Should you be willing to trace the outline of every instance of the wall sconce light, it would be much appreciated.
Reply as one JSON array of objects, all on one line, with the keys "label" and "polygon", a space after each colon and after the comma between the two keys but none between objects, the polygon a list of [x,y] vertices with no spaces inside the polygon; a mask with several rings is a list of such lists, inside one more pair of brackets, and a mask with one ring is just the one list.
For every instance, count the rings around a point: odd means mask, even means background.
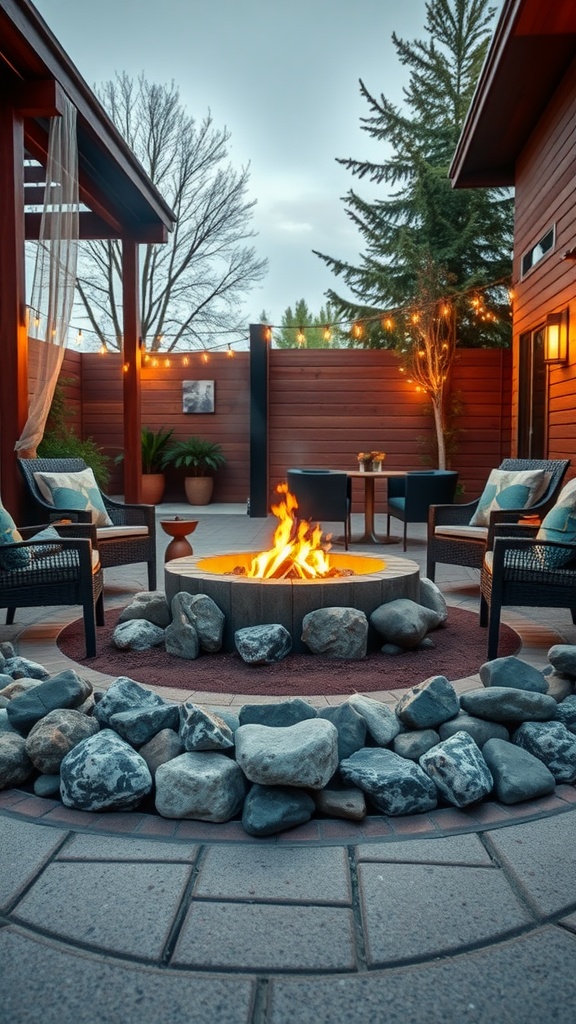
[{"label": "wall sconce light", "polygon": [[568,356],[568,308],[560,312],[547,315],[546,320],[544,354],[544,361],[547,363],[563,363],[567,362]]}]

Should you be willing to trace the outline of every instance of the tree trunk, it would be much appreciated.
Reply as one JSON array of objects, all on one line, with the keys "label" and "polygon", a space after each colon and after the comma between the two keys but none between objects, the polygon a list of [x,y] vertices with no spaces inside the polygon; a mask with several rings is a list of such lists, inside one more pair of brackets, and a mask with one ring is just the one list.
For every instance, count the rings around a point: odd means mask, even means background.
[{"label": "tree trunk", "polygon": [[442,411],[442,396],[435,396],[432,400],[435,428],[436,432],[438,464],[437,469],[446,470],[446,455],[443,418]]}]

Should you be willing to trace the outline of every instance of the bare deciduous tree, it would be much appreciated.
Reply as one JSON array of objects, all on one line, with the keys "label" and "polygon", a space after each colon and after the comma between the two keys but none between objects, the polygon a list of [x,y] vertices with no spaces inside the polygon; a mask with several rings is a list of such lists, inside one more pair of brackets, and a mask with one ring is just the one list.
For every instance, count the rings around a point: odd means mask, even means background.
[{"label": "bare deciduous tree", "polygon": [[[150,83],[142,76],[136,81],[121,73],[97,91],[110,116],[178,219],[166,245],[144,245],[141,260],[141,308],[142,336],[149,350],[208,347],[223,333],[227,342],[247,334],[238,314],[239,303],[252,286],[265,275],[267,260],[259,259],[249,240],[255,236],[249,227],[255,202],[248,199],[249,167],[236,171],[227,161],[228,130],[215,128],[210,113],[199,123],[181,105],[178,87]],[[83,309],[101,344],[122,349],[121,250],[118,241],[84,243],[77,288]]]}]

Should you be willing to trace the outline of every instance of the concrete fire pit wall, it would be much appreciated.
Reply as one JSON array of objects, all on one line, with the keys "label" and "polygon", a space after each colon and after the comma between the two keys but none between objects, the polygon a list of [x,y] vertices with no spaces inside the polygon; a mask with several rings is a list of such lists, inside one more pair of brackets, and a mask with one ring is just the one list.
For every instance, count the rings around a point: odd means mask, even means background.
[{"label": "concrete fire pit wall", "polygon": [[[330,555],[336,568],[353,568],[355,575],[317,580],[263,580],[228,574],[238,566],[248,567],[255,553],[241,552],[206,558],[193,556],[172,560],[165,565],[165,590],[168,602],[180,591],[211,596],[225,616],[224,651],[235,651],[234,634],[237,629],[262,624],[280,623],[289,631],[293,640],[293,650],[297,653],[307,650],[301,641],[302,621],[307,613],[324,607],[352,607],[364,612],[368,617],[379,605],[398,598],[407,598],[419,602],[419,566],[412,560],[388,555],[384,558],[346,554]],[[376,633],[368,640],[377,643]]]}]

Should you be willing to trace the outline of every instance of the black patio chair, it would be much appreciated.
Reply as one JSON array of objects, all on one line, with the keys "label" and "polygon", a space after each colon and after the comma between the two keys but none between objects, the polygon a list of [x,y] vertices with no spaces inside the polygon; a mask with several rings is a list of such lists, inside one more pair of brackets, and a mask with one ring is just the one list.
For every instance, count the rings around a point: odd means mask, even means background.
[{"label": "black patio chair", "polygon": [[288,490],[295,496],[298,503],[297,518],[314,522],[342,523],[344,528],[344,545],[347,550],[350,534],[351,484],[348,475],[344,472],[320,469],[288,469],[287,474]]},{"label": "black patio chair", "polygon": [[[544,541],[535,539],[539,528],[517,525],[501,525],[496,527],[492,550],[485,553],[480,580],[481,595],[480,614],[480,625],[488,628],[487,659],[491,660],[497,657],[501,611],[504,606],[564,608],[571,610],[572,622],[576,624],[576,544]],[[551,552],[555,555],[564,550],[565,564],[551,567],[546,564]]]},{"label": "black patio chair", "polygon": [[441,504],[454,502],[459,473],[455,471],[445,470],[430,470],[426,471],[410,471],[404,476],[388,478],[387,513],[387,536],[390,537],[390,522],[391,516],[403,522],[403,550],[406,551],[408,523],[426,523],[428,519],[428,512],[431,504]]},{"label": "black patio chair", "polygon": [[[12,626],[17,608],[69,605],[82,606],[87,658],[96,655],[96,625],[104,626],[103,593],[103,574],[97,549],[92,543],[95,527],[78,524],[67,526],[52,524],[61,538],[57,540],[33,540],[39,526],[18,528],[23,540],[12,544],[3,544],[0,550],[0,608],[6,608],[6,624]],[[22,564],[9,568],[2,567],[17,559],[22,551],[25,557],[20,557]]]},{"label": "black patio chair", "polygon": [[435,579],[436,562],[481,569],[485,551],[492,547],[495,526],[499,523],[516,523],[523,517],[530,515],[543,517],[554,504],[571,460],[504,459],[498,468],[509,471],[542,470],[552,474],[547,489],[537,502],[528,509],[510,509],[490,512],[489,526],[471,526],[470,521],[479,504],[479,498],[469,503],[445,505],[431,505],[428,518],[426,575],[431,581]]},{"label": "black patio chair", "polygon": [[[102,502],[112,522],[112,526],[96,526],[96,540],[103,569],[146,561],[148,572],[148,590],[156,590],[156,523],[154,506],[141,504],[128,504],[115,501],[100,490]],[[39,473],[77,473],[88,468],[84,460],[77,458],[62,458],[54,459],[38,458],[18,460],[32,502],[34,515],[42,522],[54,518],[70,518],[78,522],[91,522],[91,513],[76,509],[56,508],[47,501],[40,489],[34,474]]]}]

